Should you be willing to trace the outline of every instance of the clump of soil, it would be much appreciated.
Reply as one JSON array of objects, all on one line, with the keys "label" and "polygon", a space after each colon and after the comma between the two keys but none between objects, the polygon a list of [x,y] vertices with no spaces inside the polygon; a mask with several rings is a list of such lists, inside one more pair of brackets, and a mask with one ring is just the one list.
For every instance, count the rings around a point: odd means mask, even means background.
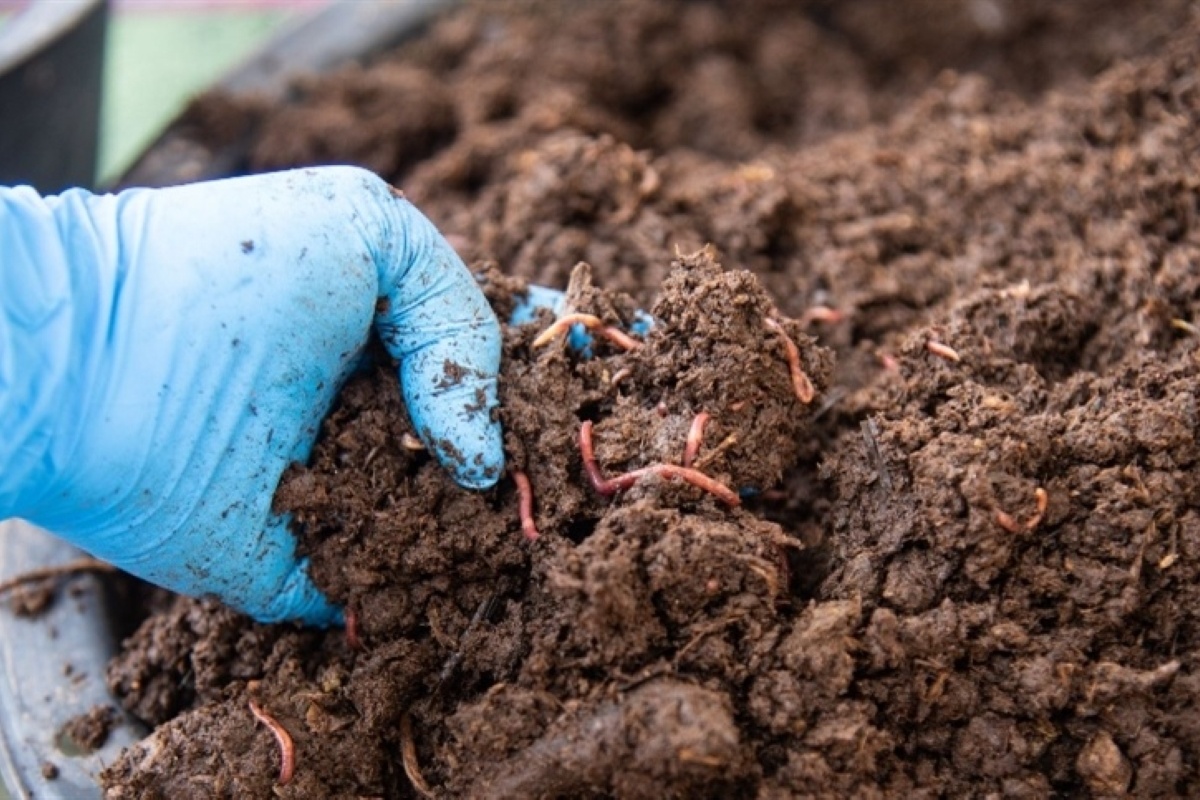
[{"label": "clump of soil", "polygon": [[59,736],[69,742],[71,746],[84,753],[90,753],[102,747],[113,729],[120,719],[116,709],[107,705],[97,705],[88,711],[70,719],[64,724],[59,732]]},{"label": "clump of soil", "polygon": [[[532,343],[552,318],[505,329],[501,400],[511,475],[489,493],[464,492],[404,437],[411,432],[389,364],[346,386],[310,462],[288,472],[275,501],[293,514],[316,581],[354,620],[347,633],[258,626],[215,604],[182,599],[144,624],[112,667],[109,681],[128,709],[159,727],[105,773],[109,797],[267,796],[280,771],[278,747],[248,709],[252,699],[292,734],[297,764],[281,797],[661,797],[1191,795],[1200,781],[1198,426],[1195,392],[1200,366],[1200,20],[1189,4],[978,2],[907,16],[894,3],[660,3],[622,5],[470,8],[449,18],[388,62],[315,82],[286,110],[255,110],[256,168],[343,158],[384,170],[437,221],[475,265],[502,320],[532,280],[569,287],[569,305],[626,331],[645,307],[657,323],[632,351],[597,336],[589,351]],[[604,476],[681,461],[700,413],[710,415],[693,466],[742,497],[738,506],[664,473],[648,474],[609,498],[593,490],[579,443],[586,424]],[[817,397],[800,400],[773,319],[796,345]],[[516,473],[532,483],[537,540],[522,533]],[[370,120],[352,138],[331,119]]]}]

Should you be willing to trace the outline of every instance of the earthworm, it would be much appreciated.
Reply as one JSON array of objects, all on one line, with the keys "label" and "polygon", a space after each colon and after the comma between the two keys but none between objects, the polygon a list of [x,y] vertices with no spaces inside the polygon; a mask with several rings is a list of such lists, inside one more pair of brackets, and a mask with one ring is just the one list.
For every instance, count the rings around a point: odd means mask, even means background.
[{"label": "earthworm", "polygon": [[595,459],[592,438],[592,421],[585,421],[580,428],[579,444],[585,470],[595,490],[600,494],[609,496],[630,488],[646,475],[655,474],[670,478],[678,478],[714,495],[728,505],[734,507],[739,506],[741,502],[737,493],[706,475],[696,470],[666,463],[658,463],[609,478],[604,477]]},{"label": "earthworm", "polygon": [[519,513],[522,529],[527,540],[534,541],[540,536],[536,526],[533,513],[533,492],[529,478],[523,471],[513,470],[512,476],[518,490],[519,498]]},{"label": "earthworm", "polygon": [[281,752],[281,762],[279,778],[279,785],[287,785],[292,778],[295,764],[295,750],[293,741],[287,730],[252,699],[249,699],[249,707],[252,714],[274,734]]},{"label": "earthworm", "polygon": [[1036,508],[1035,514],[1028,519],[1023,525],[1009,514],[1001,509],[997,508],[994,513],[995,520],[1002,528],[1011,533],[1027,533],[1033,531],[1040,523],[1048,506],[1048,493],[1041,487],[1035,488]]},{"label": "earthworm", "polygon": [[707,412],[701,411],[694,417],[687,436],[682,462],[683,467],[690,469],[703,441],[704,429],[710,418]]},{"label": "earthworm", "polygon": [[590,314],[578,313],[572,313],[559,318],[534,339],[532,345],[535,349],[545,345],[567,332],[572,325],[580,324],[589,330],[606,338],[622,349],[631,350],[638,348],[640,343],[619,329],[605,324],[600,318]]},{"label": "earthworm", "polygon": [[363,645],[359,635],[358,624],[358,616],[354,609],[347,607],[345,614],[345,636],[346,642],[351,650],[359,651],[363,649]]},{"label": "earthworm", "polygon": [[946,360],[953,362],[960,362],[961,358],[958,352],[950,346],[935,340],[930,340],[926,342],[926,349],[931,353]]},{"label": "earthworm", "polygon": [[804,371],[801,365],[799,349],[778,321],[768,317],[764,319],[766,326],[777,333],[784,345],[794,393],[801,403],[806,404],[811,403],[816,393],[810,379]]},{"label": "earthworm", "polygon": [[844,320],[845,316],[844,312],[824,305],[818,305],[807,308],[802,316],[802,324],[807,326],[814,322],[820,322],[830,324],[836,324]]}]

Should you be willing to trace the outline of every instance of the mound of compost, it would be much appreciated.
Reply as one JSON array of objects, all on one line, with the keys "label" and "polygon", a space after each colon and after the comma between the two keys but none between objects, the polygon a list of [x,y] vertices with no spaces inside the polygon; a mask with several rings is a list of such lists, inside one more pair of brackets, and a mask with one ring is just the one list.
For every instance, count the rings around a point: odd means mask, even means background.
[{"label": "mound of compost", "polygon": [[[1125,2],[688,2],[471,5],[382,63],[303,83],[292,101],[276,109],[210,96],[191,110],[197,132],[254,140],[249,170],[349,160],[383,172],[429,213],[471,263],[502,321],[532,281],[567,288],[570,310],[601,319],[586,351],[547,335],[553,316],[505,329],[500,403],[509,471],[493,491],[463,491],[415,443],[390,363],[346,385],[309,463],[288,470],[275,505],[291,514],[316,583],[347,610],[346,631],[258,625],[213,602],[179,599],[144,622],[109,670],[113,693],[156,730],[104,773],[108,797],[596,797],[1193,796],[1200,785],[1200,484],[1196,390],[1200,355],[1200,13],[1187,1],[1135,8]],[[629,332],[641,307],[656,323],[632,341],[609,332]],[[293,751],[286,759],[269,726],[285,729]]]}]

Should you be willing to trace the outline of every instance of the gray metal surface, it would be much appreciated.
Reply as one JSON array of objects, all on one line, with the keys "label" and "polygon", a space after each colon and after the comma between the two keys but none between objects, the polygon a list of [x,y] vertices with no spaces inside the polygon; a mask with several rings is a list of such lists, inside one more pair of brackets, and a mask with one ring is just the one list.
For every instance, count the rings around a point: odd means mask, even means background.
[{"label": "gray metal surface", "polygon": [[91,186],[95,180],[104,49],[107,20],[107,0],[36,0],[0,29],[0,184],[30,183],[44,193],[53,193],[71,186]]},{"label": "gray metal surface", "polygon": [[[115,705],[104,681],[105,666],[119,644],[110,625],[101,579],[93,575],[82,575],[69,579],[70,591],[60,591],[50,609],[35,618],[16,617],[5,603],[0,603],[0,777],[12,796],[22,798],[98,798],[100,794],[96,777],[121,749],[144,735],[144,728],[129,718],[115,728],[103,748],[91,754],[79,754],[57,736],[64,723],[98,705]],[[28,524],[0,521],[0,581],[36,568],[77,560],[82,553]],[[53,764],[58,770],[57,778],[49,781],[42,773],[42,764]]]}]

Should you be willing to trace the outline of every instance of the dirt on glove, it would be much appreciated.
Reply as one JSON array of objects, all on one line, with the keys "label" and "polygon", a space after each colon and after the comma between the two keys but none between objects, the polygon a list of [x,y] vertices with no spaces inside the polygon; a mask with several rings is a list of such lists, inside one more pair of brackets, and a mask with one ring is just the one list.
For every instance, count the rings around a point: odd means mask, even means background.
[{"label": "dirt on glove", "polygon": [[[346,385],[309,463],[288,470],[275,506],[292,514],[316,583],[348,611],[345,631],[258,625],[216,603],[180,599],[145,621],[110,668],[110,686],[127,709],[157,727],[103,774],[107,797],[466,797],[659,798],[1193,796],[1200,786],[1200,409],[1200,14],[1192,2],[874,1],[635,2],[468,5],[379,63],[308,81],[280,108],[209,96],[190,112],[197,135],[252,137],[251,170],[330,162],[363,164],[386,175],[431,216],[471,264],[503,321],[531,282],[568,288],[568,306],[626,334],[643,307],[657,323],[632,345],[597,330],[587,351],[539,339],[554,317],[505,328],[500,398],[509,473],[488,492],[460,490],[415,440],[389,363]],[[290,756],[252,709],[287,732]],[[531,487],[532,516],[521,514],[523,481]]]}]

